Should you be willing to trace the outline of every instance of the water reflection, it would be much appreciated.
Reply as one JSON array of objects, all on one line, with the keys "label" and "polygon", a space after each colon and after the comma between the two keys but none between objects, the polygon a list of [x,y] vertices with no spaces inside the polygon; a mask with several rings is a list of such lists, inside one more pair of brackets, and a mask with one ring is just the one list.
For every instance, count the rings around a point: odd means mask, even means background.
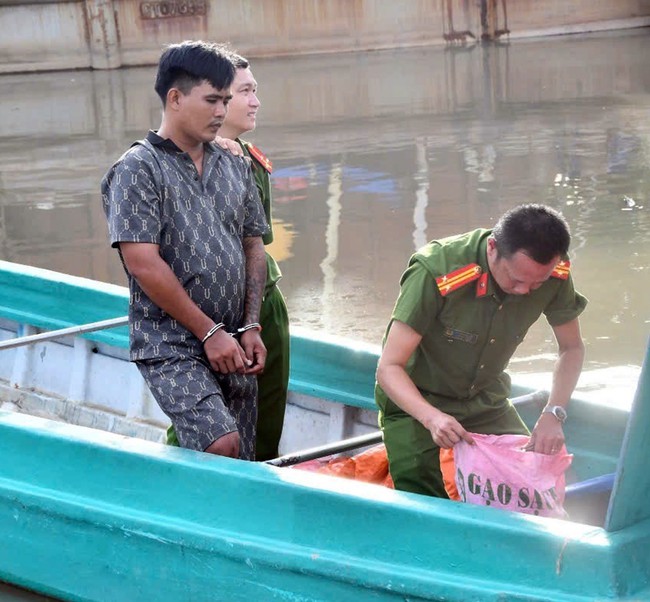
[{"label": "water reflection", "polygon": [[[650,188],[650,78],[646,58],[650,52],[650,35],[643,31],[583,37],[563,37],[488,47],[438,48],[254,61],[263,104],[259,130],[252,138],[274,161],[276,235],[275,252],[285,276],[282,282],[294,323],[378,343],[396,297],[400,275],[410,254],[427,240],[494,223],[502,212],[523,201],[545,202],[565,212],[574,233],[573,256],[577,283],[591,302],[583,321],[590,368],[640,364],[649,329],[648,272],[650,265],[650,225],[648,195]],[[125,282],[121,266],[106,244],[106,229],[99,201],[98,182],[105,169],[131,142],[159,123],[160,107],[152,89],[154,68],[144,68],[105,72],[73,72],[1,76],[0,119],[3,125],[0,141],[0,258],[120,284]],[[554,348],[551,331],[543,324],[535,326],[513,362],[516,370],[549,370]]]}]

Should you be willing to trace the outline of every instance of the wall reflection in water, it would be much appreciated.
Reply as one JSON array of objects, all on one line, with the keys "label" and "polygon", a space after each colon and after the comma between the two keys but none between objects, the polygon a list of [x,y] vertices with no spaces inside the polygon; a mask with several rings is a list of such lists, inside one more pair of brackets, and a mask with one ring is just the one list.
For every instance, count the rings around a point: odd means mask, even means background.
[{"label": "wall reflection in water", "polygon": [[[650,325],[648,290],[650,263],[650,75],[645,57],[650,56],[650,38],[646,29],[634,32],[582,37],[562,37],[485,47],[433,48],[255,61],[253,65],[263,103],[258,130],[251,138],[273,159],[276,231],[274,251],[285,274],[281,286],[288,299],[293,323],[379,343],[398,290],[398,279],[411,252],[429,239],[492,224],[502,212],[523,201],[545,202],[563,211],[572,226],[576,281],[591,301],[583,322],[590,368],[640,364]],[[160,105],[152,90],[154,68],[102,72],[71,72],[1,76],[0,133],[0,258],[120,284],[126,282],[115,253],[108,248],[98,189],[100,176],[128,145],[160,122]],[[518,353],[515,370],[548,370],[554,351],[551,331],[543,324],[535,326]]]}]

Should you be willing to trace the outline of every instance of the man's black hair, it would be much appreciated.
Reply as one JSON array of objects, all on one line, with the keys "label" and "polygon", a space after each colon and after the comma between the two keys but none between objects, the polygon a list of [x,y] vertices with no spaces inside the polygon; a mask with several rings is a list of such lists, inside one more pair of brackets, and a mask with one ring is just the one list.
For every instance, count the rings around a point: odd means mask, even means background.
[{"label": "man's black hair", "polygon": [[208,81],[216,90],[223,90],[231,86],[235,73],[235,66],[233,60],[233,55],[225,46],[201,41],[186,41],[181,43],[168,46],[160,57],[155,85],[155,90],[165,106],[168,91],[172,88],[177,88],[184,94],[188,94],[194,87]]},{"label": "man's black hair", "polygon": [[557,256],[566,257],[570,243],[570,234],[568,225],[564,217],[557,211],[547,206],[536,204],[526,204],[515,207],[504,214],[499,220],[492,232],[499,256],[509,258],[517,252],[522,251],[539,264],[548,264]]}]

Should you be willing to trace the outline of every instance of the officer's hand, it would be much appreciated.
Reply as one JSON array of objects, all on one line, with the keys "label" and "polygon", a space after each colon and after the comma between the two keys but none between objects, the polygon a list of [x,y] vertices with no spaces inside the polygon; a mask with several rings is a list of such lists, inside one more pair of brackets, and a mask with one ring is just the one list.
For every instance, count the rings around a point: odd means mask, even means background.
[{"label": "officer's hand", "polygon": [[529,442],[524,449],[527,451],[533,451],[550,455],[558,453],[562,448],[565,442],[565,439],[561,423],[551,414],[546,413],[541,415],[536,424],[531,435]]},{"label": "officer's hand", "polygon": [[244,373],[248,366],[248,360],[244,351],[238,342],[221,328],[204,343],[204,352],[212,368],[216,371],[223,374],[239,372]]},{"label": "officer's hand", "polygon": [[429,430],[435,443],[440,447],[446,449],[451,448],[462,439],[472,445],[474,442],[473,438],[455,418],[434,408],[431,408],[432,412],[423,423]]},{"label": "officer's hand", "polygon": [[267,354],[267,350],[262,341],[259,331],[255,329],[244,331],[240,337],[240,341],[248,360],[249,364],[245,372],[247,374],[258,374],[262,372],[264,368]]},{"label": "officer's hand", "polygon": [[214,140],[215,144],[228,151],[235,156],[243,156],[243,152],[239,144],[233,140],[226,138],[216,136]]}]

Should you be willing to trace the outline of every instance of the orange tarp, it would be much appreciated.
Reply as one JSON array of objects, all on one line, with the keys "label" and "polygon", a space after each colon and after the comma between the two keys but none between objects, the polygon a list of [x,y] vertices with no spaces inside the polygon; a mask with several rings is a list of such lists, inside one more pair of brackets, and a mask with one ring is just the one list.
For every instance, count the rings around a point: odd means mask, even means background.
[{"label": "orange tarp", "polygon": [[460,496],[457,490],[455,479],[455,464],[453,452],[453,448],[445,449],[440,448],[440,466],[443,478],[444,486],[448,496],[451,500],[460,501]]},{"label": "orange tarp", "polygon": [[295,468],[358,480],[371,483],[380,484],[390,488],[394,488],[389,472],[388,461],[385,445],[379,444],[351,457],[340,456],[332,459],[313,460],[295,465]]}]

